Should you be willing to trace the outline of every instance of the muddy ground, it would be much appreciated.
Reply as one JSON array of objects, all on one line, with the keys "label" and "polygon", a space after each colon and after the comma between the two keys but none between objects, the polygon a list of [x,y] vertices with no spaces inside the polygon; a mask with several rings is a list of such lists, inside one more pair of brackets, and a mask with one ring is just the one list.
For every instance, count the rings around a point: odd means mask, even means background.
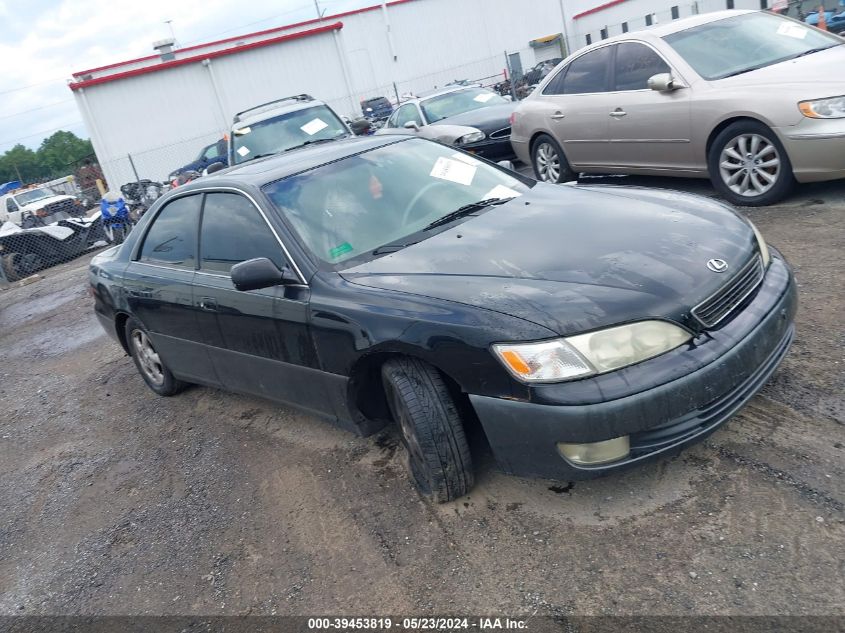
[{"label": "muddy ground", "polygon": [[[0,292],[0,614],[291,614],[506,613],[515,615],[618,614],[845,614],[845,272],[845,184],[804,186],[785,205],[747,211],[763,232],[792,261],[801,288],[797,338],[789,356],[763,391],[737,416],[700,446],[630,472],[577,484],[519,479],[498,474],[489,458],[480,459],[477,487],[464,499],[438,507],[418,498],[404,472],[404,454],[393,432],[361,439],[303,414],[255,399],[197,387],[169,400],[155,396],[95,320],[84,283],[88,256],[44,272],[42,281]],[[629,178],[634,183],[709,191],[699,182]]]}]

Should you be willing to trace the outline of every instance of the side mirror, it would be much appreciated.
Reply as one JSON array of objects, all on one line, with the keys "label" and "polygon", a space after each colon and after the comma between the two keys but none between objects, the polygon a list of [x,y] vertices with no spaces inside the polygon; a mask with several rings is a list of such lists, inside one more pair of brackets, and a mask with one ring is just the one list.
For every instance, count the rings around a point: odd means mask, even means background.
[{"label": "side mirror", "polygon": [[420,128],[418,124],[414,120],[406,122],[403,126],[404,128],[409,129],[413,129],[413,130],[418,132]]},{"label": "side mirror", "polygon": [[282,271],[270,260],[266,258],[255,258],[235,264],[231,269],[230,276],[236,289],[243,291],[254,290],[279,285],[299,283],[299,281],[286,265]]},{"label": "side mirror", "polygon": [[647,82],[648,87],[653,90],[662,92],[674,90],[680,86],[676,85],[671,73],[660,73],[649,78]]},{"label": "side mirror", "polygon": [[514,171],[515,169],[513,162],[509,160],[504,160],[502,161],[498,161],[497,164],[499,166],[509,170]]},{"label": "side mirror", "polygon": [[225,168],[227,166],[222,162],[218,161],[209,165],[206,169],[206,173],[209,174],[219,171]]}]

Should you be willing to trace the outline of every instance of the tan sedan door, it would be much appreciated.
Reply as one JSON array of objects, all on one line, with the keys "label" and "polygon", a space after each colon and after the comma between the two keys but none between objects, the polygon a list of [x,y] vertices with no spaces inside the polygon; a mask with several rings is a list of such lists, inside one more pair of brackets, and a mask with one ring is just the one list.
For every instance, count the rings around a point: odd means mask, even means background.
[{"label": "tan sedan door", "polygon": [[540,109],[544,127],[550,132],[560,144],[569,163],[577,171],[582,168],[612,164],[608,144],[609,117],[607,113],[608,84],[611,65],[611,46],[605,46],[591,51],[575,59],[557,73],[537,98],[536,107]]},{"label": "tan sedan door", "polygon": [[678,80],[678,75],[652,47],[640,42],[624,42],[615,46],[614,71],[611,81],[613,91],[605,95],[603,100],[604,112],[610,121],[608,134],[613,165],[632,170],[678,170],[693,169],[693,157],[691,145],[691,89],[686,87],[662,92],[649,89],[647,83],[649,76],[670,72]]}]

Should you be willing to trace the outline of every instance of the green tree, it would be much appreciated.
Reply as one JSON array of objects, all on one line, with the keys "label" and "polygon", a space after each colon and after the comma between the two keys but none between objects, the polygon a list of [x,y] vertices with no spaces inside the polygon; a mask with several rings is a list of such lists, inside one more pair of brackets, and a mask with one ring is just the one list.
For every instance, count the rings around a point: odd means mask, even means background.
[{"label": "green tree", "polygon": [[0,167],[2,167],[2,182],[6,182],[12,180],[17,180],[19,176],[25,182],[33,181],[39,178],[42,172],[42,168],[37,154],[19,143],[5,153],[0,160]]},{"label": "green tree", "polygon": [[80,138],[70,131],[58,131],[44,140],[37,151],[38,162],[44,170],[55,174],[61,171],[66,170],[80,159],[93,153],[93,148],[90,140]]}]

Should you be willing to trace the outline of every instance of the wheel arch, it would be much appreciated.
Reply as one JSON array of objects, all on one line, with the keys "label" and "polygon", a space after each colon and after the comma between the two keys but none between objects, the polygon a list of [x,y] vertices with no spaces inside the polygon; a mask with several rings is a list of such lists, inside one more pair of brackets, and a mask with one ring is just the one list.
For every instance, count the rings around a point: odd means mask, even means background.
[{"label": "wheel arch", "polygon": [[392,359],[405,357],[417,359],[435,368],[442,376],[459,410],[466,431],[473,432],[478,428],[483,433],[466,392],[456,379],[445,369],[429,358],[425,354],[401,344],[385,346],[364,355],[355,362],[350,371],[347,392],[347,398],[349,409],[355,417],[357,426],[369,434],[392,422],[382,381],[381,370],[384,364]]},{"label": "wheel arch", "polygon": [[757,116],[750,114],[732,115],[721,121],[712,129],[707,138],[705,144],[705,165],[709,160],[710,152],[713,144],[718,135],[728,127],[735,123],[744,121],[763,125],[770,129],[774,135],[776,135],[783,145],[782,140],[771,123]]},{"label": "wheel arch", "polygon": [[130,315],[124,312],[117,312],[115,316],[115,327],[117,338],[126,353],[130,355],[129,345],[126,336],[126,324],[130,318]]}]

